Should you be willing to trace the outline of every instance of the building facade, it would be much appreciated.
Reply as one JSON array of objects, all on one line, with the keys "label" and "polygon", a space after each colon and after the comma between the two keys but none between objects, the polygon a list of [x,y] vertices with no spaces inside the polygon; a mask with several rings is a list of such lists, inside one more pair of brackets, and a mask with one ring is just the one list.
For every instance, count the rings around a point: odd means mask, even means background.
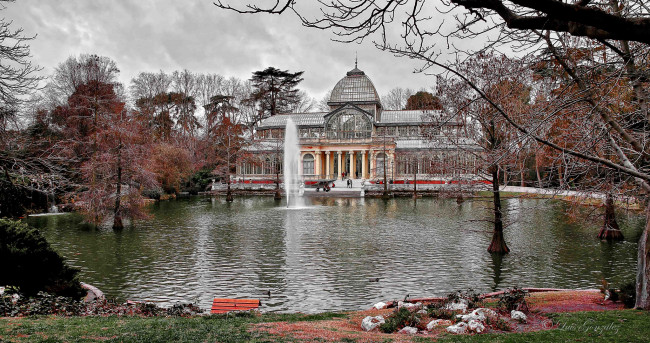
[{"label": "building facade", "polygon": [[443,112],[436,110],[384,110],[373,83],[364,72],[355,67],[344,76],[334,87],[328,102],[329,112],[278,114],[262,121],[256,129],[255,142],[249,149],[254,157],[238,166],[237,179],[253,182],[269,182],[282,172],[282,156],[284,132],[288,117],[298,126],[302,166],[300,171],[305,182],[317,180],[333,180],[346,178],[367,180],[371,183],[381,183],[385,180],[397,182],[417,178],[418,183],[445,183],[456,177],[474,178],[476,174],[476,155],[480,149],[466,137],[462,121],[443,117]]}]

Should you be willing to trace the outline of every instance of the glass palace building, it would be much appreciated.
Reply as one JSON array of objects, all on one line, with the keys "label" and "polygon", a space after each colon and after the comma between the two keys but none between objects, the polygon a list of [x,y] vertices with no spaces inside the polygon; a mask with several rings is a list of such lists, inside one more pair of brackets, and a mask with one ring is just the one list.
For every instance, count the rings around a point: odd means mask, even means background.
[{"label": "glass palace building", "polygon": [[328,102],[329,112],[277,114],[260,122],[255,134],[255,144],[248,149],[255,158],[237,166],[237,178],[251,182],[275,179],[277,172],[282,173],[283,138],[287,119],[291,118],[298,128],[302,166],[300,171],[304,180],[334,180],[343,178],[364,179],[372,183],[387,179],[398,181],[417,178],[419,183],[444,183],[454,177],[472,177],[475,173],[477,146],[463,135],[463,122],[443,117],[442,111],[432,110],[383,110],[379,96],[372,82],[364,72],[355,67],[344,76],[334,87]]}]

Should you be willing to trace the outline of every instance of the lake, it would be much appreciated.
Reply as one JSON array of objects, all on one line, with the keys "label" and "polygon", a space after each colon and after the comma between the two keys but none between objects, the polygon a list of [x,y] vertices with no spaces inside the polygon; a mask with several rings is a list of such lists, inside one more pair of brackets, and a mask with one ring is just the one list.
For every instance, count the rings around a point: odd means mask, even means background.
[{"label": "lake", "polygon": [[[49,242],[75,266],[81,269],[80,279],[103,290],[109,298],[154,301],[166,306],[182,301],[196,301],[203,308],[209,308],[213,297],[262,299],[262,311],[297,311],[310,313],[323,311],[365,309],[377,302],[406,297],[443,296],[455,290],[469,288],[486,292],[510,287],[597,288],[603,278],[615,285],[634,280],[636,272],[636,247],[645,221],[641,215],[621,211],[617,216],[626,240],[614,243],[601,242],[596,237],[602,220],[576,219],[566,214],[567,205],[559,201],[524,199],[503,199],[506,224],[505,239],[512,252],[504,257],[492,256],[486,251],[491,237],[489,199],[468,201],[458,205],[455,200],[430,198],[414,199],[312,198],[310,208],[290,209],[268,197],[237,197],[233,203],[226,203],[224,198],[193,197],[152,204],[150,220],[137,222],[120,232],[84,224],[80,216],[73,214],[29,217],[26,221],[41,230]],[[379,278],[379,282],[370,282],[370,278]]]}]

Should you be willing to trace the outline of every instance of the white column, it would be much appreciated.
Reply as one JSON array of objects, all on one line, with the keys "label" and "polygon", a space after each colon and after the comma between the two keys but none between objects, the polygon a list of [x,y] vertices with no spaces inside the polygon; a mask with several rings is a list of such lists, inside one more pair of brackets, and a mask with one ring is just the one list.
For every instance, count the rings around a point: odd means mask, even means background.
[{"label": "white column", "polygon": [[324,178],[328,179],[330,176],[330,151],[326,151],[325,153],[326,157],[326,177]]},{"label": "white column", "polygon": [[376,176],[376,152],[371,150],[370,153],[370,169],[369,178],[375,178]]},{"label": "white column", "polygon": [[362,159],[362,169],[361,178],[365,178],[367,177],[366,174],[367,169],[366,160],[366,152],[364,149],[361,153]]},{"label": "white column", "polygon": [[349,151],[350,165],[350,179],[355,179],[356,177],[356,161],[354,151]]},{"label": "white column", "polygon": [[340,180],[342,179],[342,169],[343,171],[342,164],[342,151],[337,151],[338,159],[338,166],[337,175],[337,179]]},{"label": "white column", "polygon": [[315,159],[314,166],[315,170],[314,172],[317,176],[317,178],[320,178],[321,173],[322,175],[321,168],[321,152],[319,151],[315,151]]}]

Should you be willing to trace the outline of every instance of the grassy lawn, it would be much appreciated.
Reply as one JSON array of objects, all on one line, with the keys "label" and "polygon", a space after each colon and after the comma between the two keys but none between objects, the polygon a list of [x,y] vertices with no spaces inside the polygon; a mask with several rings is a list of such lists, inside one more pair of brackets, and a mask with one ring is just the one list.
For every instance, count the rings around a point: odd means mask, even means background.
[{"label": "grassy lawn", "polygon": [[176,318],[155,317],[151,318],[131,317],[72,317],[68,318],[49,316],[45,316],[21,318],[0,318],[0,342],[160,342],[272,342],[266,335],[247,332],[248,324],[277,321],[296,321],[323,320],[346,316],[338,313],[326,313],[315,315],[283,314],[269,314],[261,316],[232,316],[219,315],[189,318]]},{"label": "grassy lawn", "polygon": [[[0,318],[0,342],[95,342],[99,341],[112,342],[280,342],[293,341],[286,338],[273,337],[260,333],[251,333],[247,331],[248,324],[279,321],[306,321],[325,320],[347,316],[339,313],[326,313],[308,316],[295,314],[266,314],[262,316],[212,316],[189,318],[175,318],[103,317],[84,317],[62,318],[54,316],[22,318]],[[552,315],[553,321],[560,327],[553,330],[528,333],[486,334],[470,336],[443,335],[437,342],[649,342],[650,336],[650,313],[632,310],[618,310],[616,311],[563,313]],[[413,337],[414,342],[433,342],[433,338]],[[350,338],[347,342],[355,342]]]}]

